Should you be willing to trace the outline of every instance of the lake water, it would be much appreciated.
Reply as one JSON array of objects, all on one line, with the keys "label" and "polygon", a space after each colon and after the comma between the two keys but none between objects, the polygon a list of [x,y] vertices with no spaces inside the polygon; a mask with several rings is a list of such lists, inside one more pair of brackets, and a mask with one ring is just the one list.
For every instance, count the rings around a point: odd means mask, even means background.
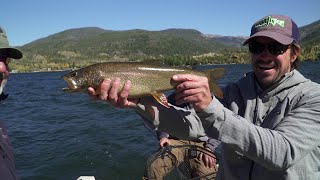
[{"label": "lake water", "polygon": [[[5,123],[9,133],[10,139],[13,145],[18,173],[22,180],[74,180],[83,175],[90,175],[95,176],[97,180],[112,179],[141,179],[147,158],[158,149],[156,138],[144,126],[139,116],[129,109],[116,109],[101,101],[91,101],[87,95],[83,93],[68,94],[60,90],[67,85],[60,77],[67,72],[42,72],[40,73],[25,73],[11,74],[6,90],[10,94],[8,99],[1,106],[1,118]],[[236,81],[246,72],[250,71],[250,65],[220,65],[214,66],[199,67],[203,69],[217,67],[226,67],[226,76],[218,82],[222,87],[231,82]],[[306,77],[320,83],[320,63],[303,63],[299,69]]]}]

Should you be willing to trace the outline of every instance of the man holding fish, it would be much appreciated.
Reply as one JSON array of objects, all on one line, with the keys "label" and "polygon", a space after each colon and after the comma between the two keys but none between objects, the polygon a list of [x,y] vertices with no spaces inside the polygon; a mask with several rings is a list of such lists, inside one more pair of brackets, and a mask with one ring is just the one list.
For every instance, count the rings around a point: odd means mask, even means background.
[{"label": "man holding fish", "polygon": [[[212,82],[210,87],[217,97],[222,97],[222,91],[215,82],[214,84],[215,79],[222,77],[224,73],[224,69],[219,68],[202,71],[198,71],[187,68],[167,67],[157,64],[154,62],[105,62],[91,65],[71,72],[63,76],[63,79],[68,83],[69,87],[63,90],[71,92],[86,91],[89,86],[91,90],[96,89],[104,78],[107,78],[111,81],[104,81],[104,83],[109,83],[113,80],[113,88],[117,88],[113,92],[116,96],[121,88],[122,89],[124,82],[120,82],[119,78],[129,80],[132,85],[129,96],[132,98],[141,97],[141,101],[149,101],[150,107],[155,103],[158,111],[165,111],[169,110],[171,106],[175,105],[174,98],[169,98],[170,102],[162,92],[168,90],[172,89],[176,86],[175,82],[170,82],[171,77],[175,74],[180,73],[187,73],[207,77]],[[193,167],[198,167],[192,169],[194,173],[190,176],[197,177],[203,177],[207,175],[211,177],[214,177],[216,173],[216,161],[213,154],[199,153],[198,157],[190,159]],[[158,137],[160,141],[165,140],[172,145],[198,145],[210,149],[213,153],[214,149],[221,143],[211,138],[209,138],[204,134],[189,141],[180,140],[173,136],[169,138]],[[155,161],[152,165],[151,171],[149,179],[162,179],[167,173],[171,171],[172,167],[168,167],[170,160],[168,159]],[[176,148],[173,153],[178,159],[181,163],[188,155]],[[106,89],[101,89],[99,98],[104,99],[104,95],[108,95]],[[149,116],[144,116],[146,112],[141,112],[140,115],[150,120]],[[190,106],[186,105],[180,109],[191,109]],[[163,168],[155,168],[158,167],[164,167],[163,164],[168,164]],[[109,87],[110,83],[105,85]],[[164,144],[160,142],[160,146]]]},{"label": "man holding fish", "polygon": [[157,110],[158,103],[154,103],[148,98],[138,98],[132,99],[128,98],[133,86],[126,78],[121,80],[126,82],[119,94],[120,79],[112,80],[106,78],[98,88],[88,88],[90,95],[107,101],[115,107],[128,108],[134,108],[139,112],[147,114],[151,123],[155,125],[159,130],[164,131],[181,139],[192,139],[206,134],[221,141],[222,145],[222,155],[221,162],[216,179],[234,180],[239,179],[264,180],[286,179],[295,180],[305,179],[309,180],[320,179],[320,90],[320,85],[304,77],[297,69],[299,61],[298,57],[301,48],[299,44],[300,38],[299,30],[295,22],[288,16],[272,14],[264,17],[252,25],[250,38],[243,43],[248,46],[251,56],[251,62],[253,71],[248,73],[236,83],[231,83],[223,89],[223,99],[219,99],[211,93],[209,81],[207,77],[186,73],[178,73],[172,76],[172,80],[175,84],[175,99],[177,104],[190,103],[194,109],[188,110],[174,106]]}]

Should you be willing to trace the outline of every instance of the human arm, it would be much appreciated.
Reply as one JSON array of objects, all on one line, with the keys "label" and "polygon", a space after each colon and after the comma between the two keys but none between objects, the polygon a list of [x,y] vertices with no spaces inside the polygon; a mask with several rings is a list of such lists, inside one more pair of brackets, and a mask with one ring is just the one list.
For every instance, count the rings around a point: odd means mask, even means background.
[{"label": "human arm", "polygon": [[[176,101],[178,105],[188,102],[194,104],[194,108],[198,111],[200,111],[207,107],[207,106],[212,100],[208,83],[208,79],[204,77],[197,76],[191,75],[175,75],[172,79],[178,82],[184,82],[176,87]],[[128,96],[130,91],[131,85],[131,81],[126,81],[120,94],[118,94],[118,90],[120,85],[120,79],[116,78],[112,83],[110,79],[104,79],[100,86],[96,90],[89,86],[88,91],[89,95],[95,98],[99,98],[101,100],[107,101],[115,107],[124,108],[132,108],[137,106],[139,99],[129,99]],[[189,90],[184,90],[187,88]]]},{"label": "human arm", "polygon": [[[253,112],[257,105],[255,100],[257,92],[253,91],[255,82],[254,76],[249,74],[242,80],[238,84],[229,89],[224,91],[225,95],[230,97],[223,100],[225,104],[222,104],[213,97],[213,99],[208,106],[197,113],[208,136],[221,140],[225,149],[236,152],[234,157],[240,155],[270,170],[284,170],[297,164],[301,164],[307,160],[315,162],[319,165],[319,161],[311,157],[319,153],[317,150],[320,140],[318,133],[320,130],[319,121],[320,113],[319,109],[320,105],[320,98],[319,85],[314,83],[300,83],[299,88],[291,87],[293,90],[279,91],[278,95],[272,97],[274,106],[267,114],[260,114],[264,119],[263,124],[259,125],[253,124],[254,120]],[[183,102],[190,102],[196,104],[200,98],[196,98],[199,94],[192,95],[192,86],[187,84],[182,87],[186,90],[180,90],[180,94],[177,101],[182,98]],[[286,93],[290,92],[289,97]],[[286,78],[292,75],[288,74]],[[279,98],[283,95],[283,99]]]},{"label": "human arm", "polygon": [[[223,149],[228,149],[236,152],[262,166],[272,170],[284,170],[299,163],[300,164],[308,159],[313,161],[312,154],[316,152],[317,147],[320,140],[318,133],[320,131],[319,120],[320,93],[316,90],[319,86],[309,87],[310,83],[299,84],[300,88],[294,88],[288,96],[285,92],[272,97],[275,100],[273,108],[269,111],[263,122],[260,126],[253,124],[252,116],[256,105],[256,100],[242,96],[247,93],[250,98],[254,92],[248,92],[248,89],[254,89],[245,84],[241,87],[246,93],[238,91],[240,86],[229,88],[225,91],[227,103],[225,105],[228,109],[217,101],[213,101],[204,111],[198,114],[208,135],[217,138],[223,142]],[[243,98],[248,100],[242,105]],[[232,96],[232,100],[228,100],[228,96]],[[244,110],[241,112],[237,109]],[[264,113],[259,116],[262,117]]]},{"label": "human arm", "polygon": [[[155,116],[148,118],[149,122],[157,126],[159,130],[167,132],[181,139],[193,137],[198,137],[205,130],[208,135],[220,140],[224,145],[224,149],[227,148],[232,151],[236,152],[268,169],[277,170],[283,170],[288,168],[299,162],[305,162],[301,159],[308,157],[313,160],[310,154],[319,146],[320,138],[318,134],[320,130],[319,124],[320,110],[319,112],[320,102],[320,94],[318,85],[307,89],[307,85],[303,84],[304,89],[301,96],[297,96],[295,101],[299,102],[292,106],[293,99],[286,98],[278,102],[278,107],[274,109],[274,113],[267,121],[273,122],[274,126],[268,125],[258,126],[252,123],[252,117],[248,115],[238,115],[236,109],[245,110],[248,112],[253,112],[253,108],[248,106],[251,99],[247,98],[246,107],[242,106],[239,102],[230,101],[229,104],[222,104],[214,97],[206,108],[201,111],[196,112],[192,110],[188,110],[174,106],[160,110],[165,107],[155,108]],[[237,91],[228,91],[224,94],[231,96],[244,97]],[[137,106],[137,110],[145,113],[146,106],[145,106],[143,100]],[[242,90],[254,89],[246,85]],[[187,101],[187,99],[183,99],[179,104]],[[255,95],[250,92],[250,97]],[[281,110],[279,115],[277,109]],[[230,107],[235,105],[235,109]]]},{"label": "human arm", "polygon": [[159,142],[160,147],[162,148],[167,145],[170,145],[170,139],[166,137],[164,137],[160,139]]},{"label": "human arm", "polygon": [[165,133],[166,132],[158,131],[156,129],[156,133],[159,140],[159,144],[161,148],[162,148],[167,145],[171,145],[170,144],[169,134]]},{"label": "human arm", "polygon": [[221,142],[217,140],[212,138],[208,138],[208,139],[204,145],[205,149],[210,152],[212,153],[208,154],[208,152],[204,152],[200,151],[198,158],[199,160],[203,160],[204,164],[208,167],[211,168],[216,165],[217,161],[215,149],[219,146]]},{"label": "human arm", "polygon": [[[200,120],[193,109],[188,109],[172,105],[168,108],[164,107],[158,103],[151,97],[146,97],[138,99],[129,99],[128,96],[131,87],[131,83],[126,82],[122,90],[118,96],[118,90],[120,81],[121,80],[117,79],[113,82],[106,78],[96,90],[91,87],[88,88],[89,95],[93,98],[97,98],[101,100],[105,101],[116,107],[123,108],[134,108],[138,114],[142,116],[148,126],[152,128],[152,129],[159,128],[167,129],[168,131],[175,132],[176,136],[182,139],[196,139],[201,136],[204,136],[204,131],[201,124]],[[161,124],[160,123],[159,119],[162,119],[161,127],[157,127]],[[189,119],[193,120],[188,121]]]}]

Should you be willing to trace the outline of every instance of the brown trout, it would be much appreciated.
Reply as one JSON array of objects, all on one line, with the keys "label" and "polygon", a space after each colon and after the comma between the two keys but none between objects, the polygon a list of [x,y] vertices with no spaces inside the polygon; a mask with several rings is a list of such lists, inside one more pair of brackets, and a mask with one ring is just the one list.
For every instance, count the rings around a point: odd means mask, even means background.
[{"label": "brown trout", "polygon": [[63,89],[66,91],[76,92],[83,91],[87,91],[88,87],[97,88],[106,77],[112,81],[116,78],[120,78],[121,82],[119,89],[119,93],[122,88],[125,81],[130,79],[131,83],[129,98],[136,98],[146,96],[152,96],[161,104],[168,107],[166,96],[162,92],[173,89],[178,84],[173,84],[171,81],[172,76],[176,74],[190,74],[208,77],[210,88],[214,95],[220,98],[223,98],[223,94],[220,88],[215,81],[219,78],[223,77],[224,73],[224,68],[219,68],[200,71],[187,68],[183,68],[171,67],[142,62],[105,62],[91,65],[69,72],[61,77],[67,82],[69,87]]}]

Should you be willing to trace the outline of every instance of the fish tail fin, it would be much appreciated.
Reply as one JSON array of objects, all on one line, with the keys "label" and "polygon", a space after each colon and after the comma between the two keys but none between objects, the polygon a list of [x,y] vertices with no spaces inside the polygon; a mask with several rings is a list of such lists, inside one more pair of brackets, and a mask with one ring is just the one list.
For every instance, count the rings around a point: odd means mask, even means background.
[{"label": "fish tail fin", "polygon": [[223,97],[223,93],[221,89],[217,83],[216,84],[216,80],[221,78],[223,77],[225,73],[225,69],[223,68],[217,68],[213,69],[209,69],[204,71],[205,72],[207,76],[209,81],[209,85],[211,92],[213,92],[214,95],[222,99]]}]

